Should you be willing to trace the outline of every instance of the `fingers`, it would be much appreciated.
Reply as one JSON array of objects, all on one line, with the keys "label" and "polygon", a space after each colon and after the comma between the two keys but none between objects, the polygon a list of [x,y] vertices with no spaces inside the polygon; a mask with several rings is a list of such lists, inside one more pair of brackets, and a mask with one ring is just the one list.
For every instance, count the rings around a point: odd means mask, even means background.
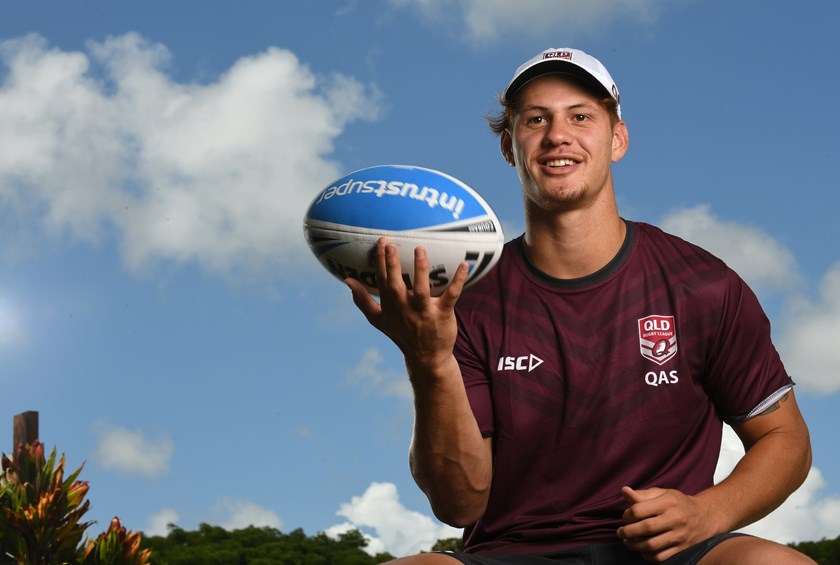
[{"label": "fingers", "polygon": [[[430,273],[431,272],[429,259],[426,249],[420,245],[414,249],[414,270],[412,280],[409,282],[404,274],[397,245],[390,242],[386,236],[378,240],[373,253],[376,267],[376,279],[380,298],[387,302],[406,303],[410,296],[416,305],[420,306],[425,303],[434,295]],[[463,261],[458,267],[449,284],[440,297],[440,307],[452,309],[460,296],[469,274],[469,264]]]},{"label": "fingers", "polygon": [[663,489],[646,489],[636,490],[624,485],[621,489],[621,494],[630,505],[624,512],[622,518],[626,525],[618,529],[618,536],[625,540],[637,538],[644,539],[659,532],[657,518],[662,510],[654,499],[661,495]]},{"label": "fingers", "polygon": [[450,284],[443,293],[440,298],[442,307],[446,309],[453,309],[460,296],[469,273],[469,266],[466,262],[462,262],[458,267],[454,276]]},{"label": "fingers", "polygon": [[405,284],[402,277],[402,269],[398,251],[396,245],[392,244],[387,238],[383,237],[377,241],[376,255],[377,261],[377,283],[380,295],[384,300],[389,296],[400,296],[405,290]]},{"label": "fingers", "polygon": [[656,488],[635,490],[628,486],[624,486],[621,490],[621,494],[630,505],[623,513],[623,519],[626,524],[633,524],[651,518],[660,514],[665,510],[665,501],[659,498],[666,492],[664,489]]},{"label": "fingers", "polygon": [[397,246],[384,237],[377,241],[377,256],[378,260],[377,279],[381,297],[395,299],[403,303],[409,294],[417,301],[421,303],[426,302],[431,296],[430,270],[428,256],[424,247],[420,246],[414,249],[414,268],[413,279],[409,285],[403,275],[402,264]]},{"label": "fingers", "polygon": [[677,533],[671,530],[666,521],[659,516],[648,517],[639,521],[628,521],[625,514],[626,525],[617,529],[617,535],[626,547],[643,555],[648,560],[660,561],[663,556],[663,552],[668,552],[679,544],[680,539]]},{"label": "fingers", "polygon": [[623,517],[625,525],[617,529],[617,534],[627,547],[642,554],[648,560],[660,562],[694,542],[692,536],[698,528],[693,523],[689,499],[677,491],[658,488],[636,490],[626,486],[621,489],[622,495],[630,505],[624,512]]},{"label": "fingers", "polygon": [[414,252],[414,273],[413,288],[415,297],[422,299],[426,299],[430,297],[429,264],[427,254],[425,248],[421,247],[417,247]]}]

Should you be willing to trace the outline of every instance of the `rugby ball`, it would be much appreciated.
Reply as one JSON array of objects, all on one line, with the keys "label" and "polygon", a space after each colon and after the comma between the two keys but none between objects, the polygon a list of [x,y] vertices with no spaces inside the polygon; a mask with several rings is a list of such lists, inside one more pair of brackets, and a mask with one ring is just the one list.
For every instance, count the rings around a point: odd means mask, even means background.
[{"label": "rugby ball", "polygon": [[371,294],[378,294],[374,251],[378,238],[385,236],[398,247],[404,282],[411,289],[414,278],[414,248],[423,245],[429,258],[431,293],[439,296],[448,286],[460,263],[465,261],[471,266],[466,285],[473,284],[490,271],[499,259],[505,241],[500,222],[490,207],[476,191],[454,177],[432,169],[403,165],[381,165],[358,170],[334,181],[316,195],[306,213],[304,220],[304,235],[314,255],[330,273],[339,279],[353,278],[361,281]]}]

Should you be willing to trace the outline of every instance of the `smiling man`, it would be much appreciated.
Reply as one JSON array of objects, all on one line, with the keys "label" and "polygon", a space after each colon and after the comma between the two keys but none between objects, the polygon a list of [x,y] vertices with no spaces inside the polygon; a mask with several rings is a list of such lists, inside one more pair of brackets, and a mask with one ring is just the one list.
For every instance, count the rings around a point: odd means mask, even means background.
[{"label": "smiling man", "polygon": [[[367,319],[395,342],[403,352],[415,398],[415,428],[409,457],[413,474],[440,520],[465,529],[463,554],[423,554],[397,561],[407,564],[629,564],[659,561],[675,565],[813,563],[789,548],[760,538],[730,533],[768,514],[804,481],[811,463],[808,431],[795,402],[792,382],[771,342],[769,322],[748,286],[720,260],[699,248],[647,224],[624,220],[617,210],[611,167],[628,152],[629,131],[621,116],[619,91],[602,63],[577,49],[549,49],[519,67],[501,98],[502,111],[489,119],[506,161],[517,169],[524,197],[525,233],[509,243],[493,272],[464,292],[464,267],[441,298],[429,297],[427,256],[421,247],[415,251],[415,288],[409,291],[402,282],[396,248],[383,239],[377,249],[380,304],[355,281],[348,281],[356,303]],[[726,481],[712,484],[724,421],[732,426],[747,448],[745,456]]]}]

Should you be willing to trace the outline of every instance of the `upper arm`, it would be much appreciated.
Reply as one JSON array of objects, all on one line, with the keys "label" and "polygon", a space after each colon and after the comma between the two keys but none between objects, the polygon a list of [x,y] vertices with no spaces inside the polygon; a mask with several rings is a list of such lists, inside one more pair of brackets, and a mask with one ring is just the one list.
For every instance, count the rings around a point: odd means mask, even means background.
[{"label": "upper arm", "polygon": [[747,452],[760,441],[766,438],[773,438],[781,441],[792,451],[800,451],[807,456],[810,466],[810,442],[808,430],[795,398],[793,390],[790,390],[780,399],[760,413],[732,426],[734,430],[741,440]]}]

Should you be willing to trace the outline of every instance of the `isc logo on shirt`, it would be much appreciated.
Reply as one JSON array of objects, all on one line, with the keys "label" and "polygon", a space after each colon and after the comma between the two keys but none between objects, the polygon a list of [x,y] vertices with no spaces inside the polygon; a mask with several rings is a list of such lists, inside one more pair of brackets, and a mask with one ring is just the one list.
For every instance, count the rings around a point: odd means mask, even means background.
[{"label": "isc logo on shirt", "polygon": [[675,356],[678,350],[675,326],[674,316],[651,315],[638,320],[640,347],[641,353],[643,357],[661,365]]},{"label": "isc logo on shirt", "polygon": [[507,370],[505,371],[526,371],[530,372],[544,362],[542,359],[532,354],[528,355],[515,357],[511,356],[499,357],[497,369],[499,371]]}]

